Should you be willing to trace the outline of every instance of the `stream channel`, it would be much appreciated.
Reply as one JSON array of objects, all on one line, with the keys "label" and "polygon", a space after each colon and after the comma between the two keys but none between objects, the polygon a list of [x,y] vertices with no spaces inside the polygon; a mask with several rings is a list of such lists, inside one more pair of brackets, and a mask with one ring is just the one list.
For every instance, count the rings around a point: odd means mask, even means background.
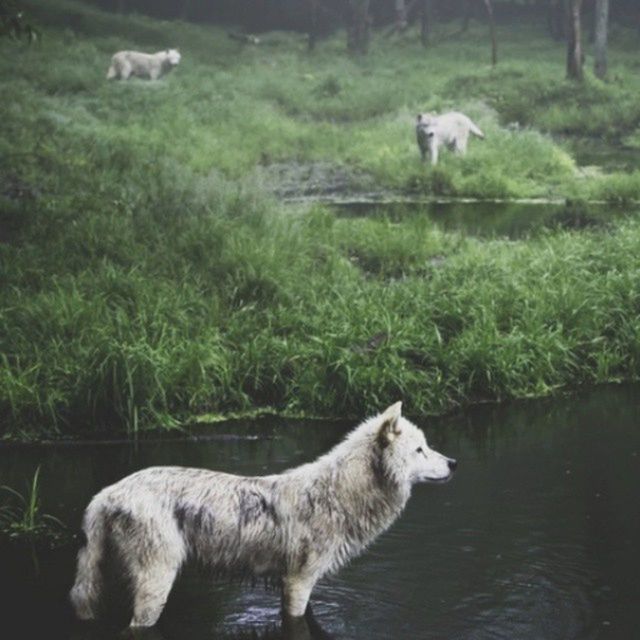
[{"label": "stream channel", "polygon": [[[323,639],[513,640],[630,639],[639,637],[636,608],[640,600],[640,389],[639,385],[605,386],[562,398],[472,408],[459,415],[419,421],[432,447],[460,460],[455,478],[446,485],[417,485],[402,517],[370,549],[335,576],[320,581],[312,596],[313,618],[294,626],[281,624],[278,593],[255,586],[215,580],[195,570],[186,570],[177,581],[157,628],[138,636],[155,640]],[[270,419],[197,427],[197,437],[151,436],[135,441],[0,446],[0,482],[22,490],[40,464],[43,508],[77,530],[84,507],[95,492],[138,468],[164,464],[206,467],[241,474],[270,474],[314,459],[341,439],[353,422],[305,422]],[[124,637],[114,626],[74,622],[66,597],[74,576],[76,543],[53,549],[4,542],[0,546],[0,584],[3,638],[99,640]]]}]

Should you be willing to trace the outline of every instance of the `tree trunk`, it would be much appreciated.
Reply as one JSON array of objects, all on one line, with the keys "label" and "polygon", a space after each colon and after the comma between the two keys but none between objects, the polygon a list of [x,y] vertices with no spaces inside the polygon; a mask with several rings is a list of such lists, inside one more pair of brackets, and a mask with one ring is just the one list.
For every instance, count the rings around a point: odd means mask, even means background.
[{"label": "tree trunk", "polygon": [[309,51],[313,51],[317,42],[318,28],[318,0],[308,0],[309,10],[309,21],[308,44]]},{"label": "tree trunk", "polygon": [[433,18],[433,9],[432,0],[420,0],[420,15],[421,37],[421,42],[424,47],[427,47],[429,43],[430,31]]},{"label": "tree trunk", "polygon": [[547,24],[549,27],[549,35],[555,40],[561,40],[564,34],[561,31],[561,22],[558,18],[559,10],[561,3],[557,0],[549,0],[549,4],[547,6]]},{"label": "tree trunk", "polygon": [[597,77],[602,79],[606,76],[608,67],[607,58],[608,25],[609,17],[609,0],[596,0],[595,9],[595,73]]},{"label": "tree trunk", "polygon": [[549,12],[548,16],[549,28],[549,32],[554,40],[564,40],[566,37],[569,30],[568,24],[569,22],[569,4],[570,0],[549,0]]},{"label": "tree trunk", "polygon": [[492,47],[492,66],[496,67],[497,61],[497,44],[495,24],[493,8],[491,0],[484,0],[485,5],[489,19],[490,27],[490,32]]},{"label": "tree trunk", "polygon": [[408,25],[407,14],[407,9],[405,0],[395,0],[396,27],[397,32],[402,32],[406,30]]},{"label": "tree trunk", "polygon": [[571,8],[567,53],[567,77],[573,79],[581,81],[583,78],[583,58],[581,28],[581,16],[582,0],[570,0],[570,10]]},{"label": "tree trunk", "polygon": [[191,5],[191,0],[183,0],[180,13],[180,19],[184,21],[188,21],[190,15]]},{"label": "tree trunk", "polygon": [[469,26],[472,10],[471,0],[463,0],[463,4],[462,9],[463,13],[462,20],[462,24],[461,31],[466,32]]},{"label": "tree trunk", "polygon": [[366,54],[368,49],[370,32],[370,21],[369,10],[370,0],[349,0],[348,9],[347,45],[350,53],[359,54]]}]

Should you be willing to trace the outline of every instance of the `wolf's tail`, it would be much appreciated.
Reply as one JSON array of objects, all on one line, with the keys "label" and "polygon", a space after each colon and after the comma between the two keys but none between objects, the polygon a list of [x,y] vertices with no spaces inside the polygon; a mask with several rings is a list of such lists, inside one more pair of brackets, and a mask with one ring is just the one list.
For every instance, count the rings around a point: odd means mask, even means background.
[{"label": "wolf's tail", "polygon": [[98,606],[103,584],[103,578],[100,565],[103,556],[105,541],[105,530],[104,519],[101,511],[89,505],[84,517],[83,528],[86,538],[86,544],[78,551],[77,573],[75,583],[70,593],[70,599],[78,617],[83,620],[93,620],[97,615]]},{"label": "wolf's tail", "polygon": [[106,77],[109,80],[115,78],[117,74],[114,64],[111,64],[111,65],[108,70]]},{"label": "wolf's tail", "polygon": [[481,130],[477,125],[470,120],[470,131],[476,136],[482,139],[486,138],[484,134]]}]

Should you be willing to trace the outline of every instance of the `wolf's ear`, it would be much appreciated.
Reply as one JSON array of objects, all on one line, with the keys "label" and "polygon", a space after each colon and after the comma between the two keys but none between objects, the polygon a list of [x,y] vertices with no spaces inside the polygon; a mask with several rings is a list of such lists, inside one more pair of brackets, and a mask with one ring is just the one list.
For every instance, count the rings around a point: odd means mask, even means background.
[{"label": "wolf's ear", "polygon": [[421,122],[422,120],[422,114],[420,113],[418,114],[417,115],[417,122]]},{"label": "wolf's ear", "polygon": [[381,415],[381,421],[378,433],[378,439],[382,446],[384,447],[390,444],[401,432],[400,422],[401,414],[402,402],[396,402],[396,403],[387,408]]}]

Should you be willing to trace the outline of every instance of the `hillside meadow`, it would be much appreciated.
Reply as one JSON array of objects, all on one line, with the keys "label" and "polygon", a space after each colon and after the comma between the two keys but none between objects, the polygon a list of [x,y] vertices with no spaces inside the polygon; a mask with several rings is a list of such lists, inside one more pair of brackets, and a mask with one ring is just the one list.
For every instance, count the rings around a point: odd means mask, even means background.
[{"label": "hillside meadow", "polygon": [[[638,378],[640,345],[640,223],[632,216],[603,227],[573,231],[550,229],[519,240],[474,237],[444,231],[420,215],[399,222],[381,217],[341,217],[323,204],[286,204],[279,198],[281,174],[321,166],[343,177],[341,193],[378,192],[426,197],[529,198],[607,201],[631,207],[640,197],[640,173],[580,168],[560,135],[596,136],[612,145],[634,145],[640,121],[637,69],[627,30],[613,33],[611,79],[605,83],[589,75],[582,86],[564,81],[562,46],[549,40],[542,25],[499,30],[501,62],[495,70],[489,66],[486,30],[479,24],[459,38],[444,24],[426,51],[413,33],[401,38],[376,37],[369,56],[355,60],[344,55],[344,34],[337,32],[308,54],[303,36],[278,32],[263,34],[259,46],[243,46],[218,28],[101,13],[79,3],[25,2],[44,32],[36,45],[0,40],[0,413],[4,438],[82,435],[184,425],[203,415],[227,416],[266,411],[290,415],[337,417],[365,414],[401,397],[410,415],[442,413],[475,402],[544,395],[566,387]],[[486,132],[486,141],[472,140],[466,158],[445,154],[435,170],[421,165],[412,129],[416,112],[453,108],[468,112]],[[182,49],[182,65],[159,82],[106,82],[110,54],[119,49],[153,50],[172,46]]]}]

